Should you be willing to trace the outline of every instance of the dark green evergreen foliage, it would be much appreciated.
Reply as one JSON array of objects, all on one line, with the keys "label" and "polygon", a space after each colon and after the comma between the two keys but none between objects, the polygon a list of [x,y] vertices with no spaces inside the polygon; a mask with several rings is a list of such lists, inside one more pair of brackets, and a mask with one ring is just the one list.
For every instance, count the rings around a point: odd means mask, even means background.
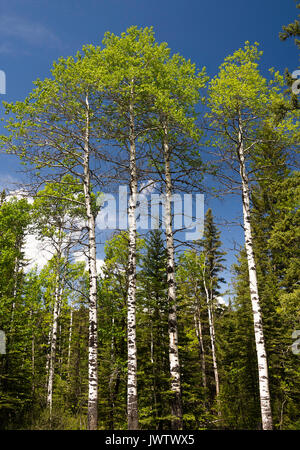
[{"label": "dark green evergreen foliage", "polygon": [[6,354],[0,357],[0,427],[10,426],[20,421],[20,416],[26,412],[31,407],[31,374],[30,349],[29,345],[33,324],[29,314],[31,305],[24,300],[24,291],[26,287],[24,273],[25,260],[22,246],[30,223],[30,206],[25,199],[10,198],[6,200],[3,194],[0,209],[0,329],[6,333]]},{"label": "dark green evergreen foliage", "polygon": [[[296,18],[294,22],[282,27],[283,32],[282,30],[279,34],[279,38],[284,41],[292,37],[294,38],[295,45],[300,49],[300,22]],[[292,75],[288,69],[286,69],[285,72],[286,83],[290,90],[292,85],[295,81],[295,78],[292,78]],[[292,108],[299,109],[299,100],[298,96],[291,92],[291,104]],[[296,8],[300,9],[300,4],[298,1],[296,4]],[[300,14],[298,16],[300,19]]]},{"label": "dark green evergreen foliage", "polygon": [[150,231],[145,244],[145,249],[141,264],[141,270],[138,275],[140,286],[138,293],[138,314],[137,318],[138,354],[142,355],[139,359],[139,388],[143,393],[140,403],[141,425],[147,429],[165,429],[169,424],[168,418],[169,414],[169,392],[168,322],[167,287],[166,262],[166,251],[161,230]]},{"label": "dark green evergreen foliage", "polygon": [[212,296],[215,298],[219,293],[220,284],[225,282],[224,278],[220,276],[220,272],[225,268],[223,262],[226,260],[222,257],[227,253],[220,249],[223,243],[220,240],[220,232],[215,225],[211,209],[209,208],[205,216],[204,235],[203,240],[197,243],[203,248],[203,252],[205,255],[205,260],[206,270],[210,279],[211,286],[212,292]]},{"label": "dark green evergreen foliage", "polygon": [[222,417],[225,428],[236,429],[258,429],[260,426],[260,417],[255,344],[253,330],[253,321],[249,291],[248,272],[247,262],[245,252],[242,251],[238,263],[233,268],[235,298],[224,314],[220,325],[219,332],[222,336],[222,343],[220,364],[221,370],[221,401]]},{"label": "dark green evergreen foliage", "polygon": [[[73,416],[78,417],[82,420],[82,427],[84,430],[85,419],[87,408],[87,392],[88,386],[87,382],[88,376],[88,368],[86,355],[88,350],[88,312],[87,305],[82,302],[78,305],[77,309],[74,309],[72,338],[71,345],[70,363],[66,370],[65,380],[67,384],[66,389],[66,402],[69,407],[70,412]],[[68,331],[68,327],[66,323],[66,328]]]},{"label": "dark green evergreen foliage", "polygon": [[[218,328],[219,322],[222,315],[223,311],[218,302],[218,296],[220,296],[220,290],[222,285],[225,281],[222,275],[226,252],[222,250],[222,243],[220,239],[221,234],[217,227],[216,227],[211,209],[209,208],[206,213],[205,218],[203,239],[197,243],[199,246],[204,257],[204,264],[205,276],[210,298],[212,314],[216,329]],[[212,403],[215,394],[214,389],[214,376],[212,368],[212,363],[210,347],[209,329],[207,307],[204,308],[204,331],[206,331],[207,353],[209,356],[208,386],[210,394],[210,403]],[[216,330],[216,335],[217,353],[219,348],[222,347],[222,338]],[[202,296],[205,296],[203,281],[202,282]]]},{"label": "dark green evergreen foliage", "polygon": [[[297,429],[299,425],[299,358],[291,352],[292,334],[294,330],[299,329],[299,289],[298,285],[299,275],[299,189],[298,174],[290,171],[286,163],[285,149],[273,143],[261,146],[253,163],[257,173],[256,177],[258,181],[253,190],[252,201],[254,244],[265,336],[269,365],[270,386],[274,426],[278,429]],[[234,427],[237,422],[239,428],[259,428],[260,419],[257,377],[255,366],[255,347],[248,289],[247,270],[244,252],[242,250],[239,262],[234,268],[235,296],[231,313],[231,335],[224,333],[223,354],[222,368],[225,374],[225,383],[222,387],[222,403],[225,413],[226,421]],[[228,328],[226,320],[222,325]]]},{"label": "dark green evergreen foliage", "polygon": [[[224,280],[221,275],[225,252],[221,250],[220,232],[215,225],[211,209],[208,209],[205,218],[204,235],[202,240],[197,242],[195,250],[186,253],[179,259],[178,272],[178,286],[180,299],[179,308],[179,329],[180,333],[183,387],[183,400],[185,407],[185,413],[184,417],[186,426],[198,428],[215,428],[220,426],[220,419],[217,414],[216,382],[213,367],[211,340],[208,313],[207,295],[209,295],[209,304],[216,337],[216,357],[218,361],[222,347],[222,337],[218,330],[221,325],[225,310],[218,302],[221,284]],[[202,335],[202,347],[196,331],[196,320],[201,321]],[[206,285],[208,292],[204,289]]]},{"label": "dark green evergreen foliage", "polygon": [[212,368],[212,364],[208,323],[207,312],[203,303],[201,311],[202,315],[202,325],[206,364],[206,380],[207,386],[203,387],[203,380],[201,362],[201,353],[195,330],[193,310],[185,303],[192,301],[192,294],[187,298],[183,298],[180,291],[180,302],[178,310],[179,326],[180,358],[182,373],[181,371],[183,398],[183,409],[184,413],[183,418],[184,424],[184,428],[191,429],[209,429],[216,428],[215,424],[216,416],[214,408],[214,399],[215,395],[214,386],[214,376]]},{"label": "dark green evergreen foliage", "polygon": [[[282,30],[279,34],[280,39],[284,41],[285,40],[291,37],[295,37],[295,43],[300,50],[300,39],[297,38],[300,37],[300,22],[296,18],[294,22],[282,27],[283,32]],[[299,1],[296,5],[296,8],[300,9],[300,4]],[[300,18],[300,13],[299,16]]]},{"label": "dark green evergreen foliage", "polygon": [[[255,239],[255,248],[258,265],[258,277],[262,301],[267,349],[269,356],[271,393],[275,426],[279,428],[286,426],[293,427],[292,422],[298,423],[299,419],[299,411],[296,406],[299,401],[300,390],[299,379],[299,363],[290,350],[292,332],[299,328],[300,321],[299,312],[299,304],[295,304],[295,299],[299,297],[299,288],[298,284],[300,271],[299,262],[300,258],[299,215],[299,177],[297,173],[290,173],[284,163],[282,154],[273,152],[273,173],[266,174],[269,178],[268,184],[260,182],[253,194],[253,203]],[[292,412],[293,420],[288,419],[287,410]],[[291,298],[293,311],[289,311],[288,305]],[[276,158],[281,164],[276,165]]]},{"label": "dark green evergreen foliage", "polygon": [[103,278],[100,283],[99,302],[99,357],[100,363],[99,374],[100,386],[99,417],[102,422],[102,427],[108,429],[122,429],[126,428],[127,419],[126,416],[126,368],[127,364],[126,323],[127,283],[128,237],[127,232],[123,232],[114,235],[106,244],[105,249],[105,257],[103,269]]}]

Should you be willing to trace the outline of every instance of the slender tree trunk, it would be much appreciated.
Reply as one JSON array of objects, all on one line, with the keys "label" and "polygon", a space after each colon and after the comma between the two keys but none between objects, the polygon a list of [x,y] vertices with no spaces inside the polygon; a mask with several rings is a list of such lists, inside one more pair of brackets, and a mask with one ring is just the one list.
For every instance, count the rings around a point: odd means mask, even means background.
[{"label": "slender tree trunk", "polygon": [[206,282],[205,266],[205,262],[204,260],[203,269],[203,279],[204,287],[206,295],[206,299],[208,314],[209,325],[210,335],[212,354],[213,367],[214,373],[215,383],[216,395],[218,398],[219,392],[219,378],[217,362],[215,344],[215,332],[213,319],[212,308],[212,300],[208,290]]},{"label": "slender tree trunk", "polygon": [[251,223],[250,198],[250,192],[248,179],[246,171],[244,151],[243,132],[241,118],[239,118],[239,145],[237,150],[240,167],[240,173],[242,184],[242,192],[243,212],[244,224],[245,244],[248,266],[250,294],[252,306],[255,339],[258,368],[259,386],[262,424],[263,430],[270,430],[273,428],[272,419],[271,402],[270,400],[269,385],[268,368],[263,329],[262,318],[258,289],[256,266],[254,256]]},{"label": "slender tree trunk", "polygon": [[128,275],[127,315],[127,335],[128,357],[127,403],[128,425],[128,430],[135,430],[139,429],[138,414],[137,371],[137,358],[136,335],[136,219],[135,215],[137,196],[137,183],[136,160],[135,128],[134,111],[134,90],[133,86],[134,80],[132,80],[131,97],[129,110],[130,122],[130,133],[129,137],[130,145],[130,194],[128,216],[129,240]]},{"label": "slender tree trunk", "polygon": [[[58,372],[61,376],[62,371],[62,367],[63,355],[62,356],[63,350],[63,345],[62,338],[63,340],[62,333],[62,326],[60,322],[58,330],[58,350],[57,348],[58,356]],[[60,295],[60,303],[61,305],[62,298]]]},{"label": "slender tree trunk", "polygon": [[49,409],[49,413],[50,425],[52,420],[53,387],[54,378],[55,370],[55,366],[57,349],[58,335],[58,323],[60,315],[63,290],[63,281],[61,273],[62,240],[62,230],[60,226],[59,231],[59,236],[58,249],[56,257],[57,259],[55,287],[55,297],[53,311],[52,329],[49,335],[50,339],[50,352],[49,357],[47,361],[46,368],[48,365],[48,373],[47,396],[47,406]]},{"label": "slender tree trunk", "polygon": [[157,401],[157,384],[156,380],[157,372],[157,367],[156,360],[154,352],[154,344],[153,327],[153,323],[151,315],[151,311],[150,306],[148,310],[149,314],[149,318],[150,336],[150,358],[152,370],[153,382],[152,386],[153,404],[156,420],[158,416]]},{"label": "slender tree trunk", "polygon": [[[110,417],[109,422],[109,429],[114,431],[115,427],[115,404],[119,388],[120,380],[120,370],[116,362],[116,357],[115,353],[116,349],[115,342],[115,337],[112,333],[111,344],[111,365],[109,385],[110,399],[110,408],[109,413]],[[112,330],[114,329],[114,325],[115,321],[114,317],[112,317]]]},{"label": "slender tree trunk", "polygon": [[173,234],[172,223],[172,212],[171,208],[172,194],[172,184],[170,168],[170,152],[168,142],[168,130],[166,121],[163,118],[163,144],[165,168],[165,217],[166,239],[167,261],[168,302],[169,310],[168,320],[169,342],[169,354],[171,385],[171,390],[173,394],[171,402],[171,413],[173,417],[171,424],[172,429],[182,429],[182,410],[181,391],[180,368],[178,345],[178,333],[177,322],[176,299],[175,267]]},{"label": "slender tree trunk", "polygon": [[[83,328],[82,321],[82,317],[80,317],[80,312],[78,316],[77,315],[78,321],[78,335],[77,344],[75,348],[74,349],[74,393],[75,397],[79,399],[81,397],[82,393],[82,377],[81,364],[82,354],[81,343],[84,338],[84,334],[82,332]],[[80,406],[80,417],[82,413],[82,406]]]},{"label": "slender tree trunk", "polygon": [[53,392],[53,386],[55,367],[56,350],[57,342],[57,334],[59,314],[59,307],[60,297],[59,293],[60,289],[59,283],[60,284],[59,268],[60,260],[59,255],[57,255],[57,271],[55,285],[55,297],[53,311],[52,329],[51,336],[50,346],[49,367],[48,377],[47,394],[47,408],[49,408],[49,413],[50,425],[52,420],[52,414]]},{"label": "slender tree trunk", "polygon": [[[68,265],[69,257],[69,246],[71,238],[69,238],[69,243],[66,249],[65,255],[61,255],[64,256],[64,257],[62,261],[63,265],[63,270],[61,276],[60,288],[59,293],[60,300],[59,301],[59,306],[58,315],[60,318],[63,301],[62,303],[63,298],[64,288]],[[64,357],[63,342],[62,327],[60,323],[59,330],[58,350],[59,358],[59,365],[60,373],[62,373],[63,359]]]},{"label": "slender tree trunk", "polygon": [[84,159],[83,163],[84,173],[84,180],[83,184],[88,228],[88,256],[89,278],[89,340],[88,363],[89,382],[88,395],[88,430],[97,430],[98,414],[98,354],[97,356],[98,346],[97,319],[97,280],[96,257],[95,221],[95,219],[92,209],[89,160],[90,155],[89,146],[89,121],[90,117],[88,95],[86,95],[86,126],[84,140]]},{"label": "slender tree trunk", "polygon": [[17,295],[18,287],[18,283],[19,263],[19,258],[16,258],[14,269],[13,278],[14,285],[13,286],[13,301],[11,310],[10,329],[10,343],[12,342],[13,324],[14,320],[14,316],[16,304]]},{"label": "slender tree trunk", "polygon": [[110,392],[110,408],[109,415],[110,413],[109,427],[110,431],[115,429],[115,404],[119,388],[120,382],[120,369],[117,367],[115,367],[112,372],[110,376],[109,386]]},{"label": "slender tree trunk", "polygon": [[200,300],[198,296],[198,288],[196,280],[191,280],[194,284],[194,295],[196,300],[194,310],[194,318],[195,330],[199,345],[199,351],[201,362],[202,380],[204,389],[206,390],[207,386],[206,373],[206,369],[205,352],[203,338],[202,326],[201,317],[201,313],[200,309],[201,305]]},{"label": "slender tree trunk", "polygon": [[34,397],[35,391],[35,337],[33,333],[32,338],[32,394]]},{"label": "slender tree trunk", "polygon": [[110,413],[109,429],[112,430],[114,429],[114,412],[115,408],[114,397],[113,392],[114,394],[114,382],[116,374],[115,359],[115,348],[114,325],[115,321],[113,316],[112,319],[111,323],[112,335],[111,339],[110,364],[111,366],[110,371],[109,388],[110,398],[110,402],[109,415]]},{"label": "slender tree trunk", "polygon": [[194,318],[195,330],[199,345],[199,350],[201,361],[202,381],[204,389],[207,389],[206,373],[205,350],[204,349],[203,336],[201,319],[200,310],[198,306],[196,306],[196,309],[194,313]]},{"label": "slender tree trunk", "polygon": [[73,328],[73,309],[71,305],[70,317],[69,332],[68,344],[68,348],[67,367],[67,375],[70,380],[70,369],[71,351],[72,336]]},{"label": "slender tree trunk", "polygon": [[[31,347],[31,365],[32,371],[31,369],[32,377],[32,395],[34,398],[35,390],[35,336],[34,329],[32,330]],[[33,311],[31,308],[30,313],[31,324],[33,321]]]},{"label": "slender tree trunk", "polygon": [[46,377],[45,388],[47,392],[47,390],[49,377],[49,373],[50,355],[51,340],[52,332],[52,327],[50,327],[48,335],[47,346],[46,364],[45,373],[46,373]]}]

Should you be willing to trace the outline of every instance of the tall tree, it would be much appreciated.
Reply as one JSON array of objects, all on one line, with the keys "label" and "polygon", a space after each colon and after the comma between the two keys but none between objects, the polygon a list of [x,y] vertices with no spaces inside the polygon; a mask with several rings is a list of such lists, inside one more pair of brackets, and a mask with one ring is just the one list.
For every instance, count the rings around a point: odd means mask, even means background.
[{"label": "tall tree", "polygon": [[[110,419],[110,424],[115,428],[118,419],[117,408],[117,398],[119,390],[122,388],[123,380],[122,374],[124,365],[126,361],[124,343],[124,339],[126,335],[126,327],[128,292],[128,285],[129,281],[128,272],[129,238],[129,232],[123,231],[113,236],[107,243],[105,249],[106,256],[103,271],[104,277],[100,287],[103,294],[103,300],[100,305],[107,311],[109,328],[104,332],[110,337],[106,342],[106,350],[109,354],[110,364],[110,372],[108,376],[109,380],[107,384],[109,387]],[[143,240],[137,237],[136,244],[136,257],[138,262],[141,248],[143,245]],[[122,409],[124,412],[124,406],[122,403]]]},{"label": "tall tree", "polygon": [[225,281],[220,277],[219,272],[224,268],[222,264],[225,252],[220,251],[221,244],[220,237],[220,233],[217,229],[214,223],[211,209],[208,209],[205,218],[204,236],[202,241],[203,249],[203,258],[202,271],[203,283],[207,306],[210,334],[212,355],[214,375],[215,380],[216,396],[218,397],[220,391],[218,366],[217,362],[216,349],[215,327],[214,320],[214,306],[217,301],[218,291],[221,282]]},{"label": "tall tree", "polygon": [[[106,33],[103,43],[105,48],[100,52],[95,49],[90,48],[91,53],[96,56],[96,60],[98,67],[97,73],[101,87],[104,91],[109,104],[107,111],[109,122],[109,135],[114,137],[120,147],[127,152],[126,168],[129,172],[129,182],[130,194],[128,210],[129,247],[128,264],[128,292],[127,307],[128,315],[127,319],[128,371],[128,403],[127,408],[129,429],[138,429],[137,358],[136,333],[136,212],[139,176],[137,162],[141,160],[143,144],[146,140],[148,131],[153,125],[150,120],[153,93],[149,87],[152,81],[154,68],[167,58],[169,52],[165,44],[157,44],[153,34],[153,30],[148,28],[142,29],[131,27],[119,37],[111,33]],[[120,161],[120,153],[116,159]]]},{"label": "tall tree", "polygon": [[[208,377],[207,373],[212,361],[213,377],[214,377],[213,388],[215,392],[213,398],[217,400],[218,412],[220,413],[219,395],[220,391],[220,377],[219,373],[216,343],[216,335],[215,324],[220,284],[224,281],[220,273],[224,268],[223,264],[225,252],[220,249],[221,245],[220,234],[214,222],[211,209],[208,209],[205,218],[204,236],[202,240],[196,242],[196,248],[185,252],[181,257],[178,272],[180,283],[180,288],[181,296],[187,296],[186,302],[193,311],[196,335],[199,343],[199,351],[201,360],[202,380],[205,391],[206,402],[207,400]],[[207,327],[210,344],[209,351],[205,342],[206,338],[205,334]]]},{"label": "tall tree", "polygon": [[[154,99],[153,107],[155,114],[151,119],[154,131],[151,142],[155,143],[156,149],[149,157],[153,165],[162,173],[165,211],[164,222],[166,233],[167,271],[169,311],[169,352],[171,383],[171,390],[173,394],[171,405],[171,413],[173,417],[172,429],[180,429],[182,425],[182,411],[179,355],[178,348],[178,333],[177,324],[174,237],[172,205],[174,190],[174,181],[172,175],[176,167],[180,167],[181,177],[184,178],[183,173],[187,176],[185,169],[188,160],[191,165],[195,167],[197,163],[202,167],[199,156],[196,151],[196,160],[191,161],[195,155],[195,143],[199,140],[200,133],[195,124],[196,117],[195,106],[200,98],[200,91],[206,83],[205,68],[197,72],[195,65],[177,54],[160,63],[152,66],[152,82],[148,88]],[[186,156],[191,152],[190,158]]]},{"label": "tall tree", "polygon": [[197,338],[201,363],[202,382],[205,396],[206,398],[207,380],[207,358],[204,333],[204,322],[206,322],[206,316],[204,320],[203,289],[203,284],[202,273],[198,256],[195,250],[186,251],[180,256],[177,273],[179,294],[183,299],[182,301],[186,309],[191,308],[193,317],[194,326],[194,330]]},{"label": "tall tree", "polygon": [[[0,328],[6,334],[6,353],[0,357],[0,415],[2,424],[8,424],[12,421],[18,422],[20,413],[25,413],[27,405],[30,401],[31,391],[31,361],[24,357],[28,355],[26,348],[32,329],[28,308],[26,310],[27,314],[24,318],[23,300],[25,280],[24,268],[26,264],[24,252],[24,246],[29,230],[29,225],[31,221],[31,206],[25,198],[18,198],[11,195],[7,196],[3,192],[0,209]],[[23,392],[23,397],[19,397],[18,391]]]},{"label": "tall tree", "polygon": [[140,287],[138,291],[138,342],[140,365],[142,371],[145,374],[140,381],[143,394],[142,399],[143,425],[157,429],[162,429],[166,421],[165,417],[169,417],[169,412],[167,398],[165,392],[169,390],[168,377],[169,368],[168,359],[168,312],[167,293],[166,252],[162,230],[157,229],[150,231],[145,242],[145,252],[141,261],[141,269],[138,274],[138,281]]},{"label": "tall tree", "polygon": [[251,159],[251,155],[257,151],[257,145],[264,140],[262,131],[263,125],[267,123],[273,131],[274,139],[286,139],[288,134],[298,126],[293,124],[293,117],[291,113],[287,114],[282,120],[279,127],[275,128],[274,109],[286,104],[282,91],[283,79],[278,73],[274,73],[274,80],[268,83],[260,74],[258,70],[258,61],[261,55],[256,45],[251,46],[246,42],[245,47],[237,51],[233,55],[226,58],[224,64],[221,65],[219,73],[210,83],[208,104],[210,108],[209,116],[215,133],[218,137],[218,144],[223,165],[225,161],[231,169],[230,175],[225,170],[223,181],[231,186],[233,182],[238,181],[234,177],[237,172],[240,176],[240,187],[242,196],[244,231],[249,273],[249,285],[253,315],[259,378],[262,423],[263,429],[272,429],[272,416],[270,398],[267,360],[257,279],[257,273],[253,248],[253,242],[251,222],[250,189],[249,173],[247,163]]},{"label": "tall tree", "polygon": [[80,214],[80,210],[71,203],[72,197],[80,195],[80,184],[76,184],[75,180],[69,176],[64,176],[61,183],[49,183],[41,190],[38,193],[33,204],[33,214],[34,224],[33,228],[40,239],[48,243],[48,251],[53,253],[52,261],[54,273],[54,298],[52,328],[49,333],[50,340],[49,344],[49,356],[47,364],[48,377],[47,390],[47,404],[49,411],[50,425],[52,420],[53,384],[54,380],[59,316],[61,311],[61,306],[68,262],[70,253],[72,248],[76,242],[72,232],[76,228],[76,223],[75,216]]},{"label": "tall tree", "polygon": [[97,286],[95,224],[96,207],[95,200],[92,190],[92,181],[96,179],[98,170],[94,170],[91,176],[91,159],[98,147],[99,131],[92,133],[97,116],[101,111],[100,105],[101,99],[91,94],[92,88],[91,81],[86,75],[86,62],[79,53],[76,60],[72,58],[60,59],[58,63],[54,63],[52,71],[53,79],[39,80],[35,82],[35,89],[24,102],[17,102],[13,104],[6,104],[6,112],[12,114],[6,125],[11,135],[2,137],[2,144],[6,147],[7,151],[19,155],[27,165],[28,169],[34,173],[35,187],[48,181],[63,182],[64,175],[71,175],[80,181],[84,194],[83,198],[69,199],[70,202],[84,209],[86,222],[81,228],[87,242],[88,251],[90,307],[89,346],[89,402],[88,413],[90,429],[96,429],[98,409],[97,404],[97,372],[98,368],[97,355]]}]

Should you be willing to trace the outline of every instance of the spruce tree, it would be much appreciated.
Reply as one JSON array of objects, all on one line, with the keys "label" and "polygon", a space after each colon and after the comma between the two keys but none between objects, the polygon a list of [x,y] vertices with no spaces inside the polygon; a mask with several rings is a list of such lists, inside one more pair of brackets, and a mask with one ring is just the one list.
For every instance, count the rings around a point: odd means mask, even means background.
[{"label": "spruce tree", "polygon": [[145,249],[141,264],[141,269],[138,275],[139,292],[138,297],[138,346],[140,354],[140,368],[143,374],[140,380],[141,391],[144,393],[141,397],[141,425],[160,429],[167,428],[169,413],[168,403],[169,401],[167,393],[169,388],[168,383],[168,315],[166,266],[167,256],[162,231],[157,229],[150,231],[145,242]]}]

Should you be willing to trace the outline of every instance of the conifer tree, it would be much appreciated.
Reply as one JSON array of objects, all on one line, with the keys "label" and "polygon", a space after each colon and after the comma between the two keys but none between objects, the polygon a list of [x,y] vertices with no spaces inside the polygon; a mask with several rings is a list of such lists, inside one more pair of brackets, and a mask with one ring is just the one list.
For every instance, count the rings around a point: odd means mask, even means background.
[{"label": "conifer tree", "polygon": [[220,250],[221,244],[220,237],[220,233],[217,229],[214,223],[211,209],[208,209],[205,217],[204,236],[202,242],[204,258],[202,268],[203,285],[204,287],[207,305],[210,333],[212,354],[214,374],[215,379],[216,395],[218,397],[220,389],[219,382],[219,376],[216,353],[216,346],[214,318],[214,306],[217,301],[218,291],[221,282],[224,282],[224,279],[220,277],[219,272],[225,267],[221,264],[224,260],[223,257],[225,253]]},{"label": "conifer tree", "polygon": [[[6,353],[0,356],[0,417],[3,424],[9,425],[9,422],[19,422],[21,411],[24,415],[31,396],[31,361],[23,355],[28,355],[29,349],[27,345],[32,328],[28,309],[26,309],[27,314],[24,318],[23,296],[25,281],[24,269],[26,265],[24,253],[24,244],[29,231],[29,227],[31,220],[31,207],[25,198],[19,199],[15,197],[3,195],[0,210],[0,328],[6,335]],[[20,398],[18,391],[24,393]]]},{"label": "conifer tree", "polygon": [[159,229],[149,231],[145,244],[145,250],[141,262],[141,269],[138,275],[139,288],[138,295],[138,345],[140,357],[140,363],[141,369],[145,375],[140,381],[141,390],[143,391],[141,412],[143,415],[142,424],[159,429],[163,429],[166,421],[165,417],[169,417],[168,400],[165,392],[168,391],[168,347],[167,343],[168,335],[168,318],[167,285],[166,264],[167,256],[162,231]]},{"label": "conifer tree", "polygon": [[[294,41],[297,47],[300,49],[300,23],[297,18],[294,22],[282,27],[282,30],[279,35],[280,40],[284,41],[294,36]],[[291,91],[291,107],[298,109],[299,107],[298,95],[294,91],[293,93],[292,87],[295,87],[298,91],[299,87],[299,82],[297,82],[297,78],[293,77],[287,67],[285,70],[285,76],[287,85]],[[296,3],[296,8],[300,9],[300,3]],[[300,14],[298,16],[300,19]]]}]

